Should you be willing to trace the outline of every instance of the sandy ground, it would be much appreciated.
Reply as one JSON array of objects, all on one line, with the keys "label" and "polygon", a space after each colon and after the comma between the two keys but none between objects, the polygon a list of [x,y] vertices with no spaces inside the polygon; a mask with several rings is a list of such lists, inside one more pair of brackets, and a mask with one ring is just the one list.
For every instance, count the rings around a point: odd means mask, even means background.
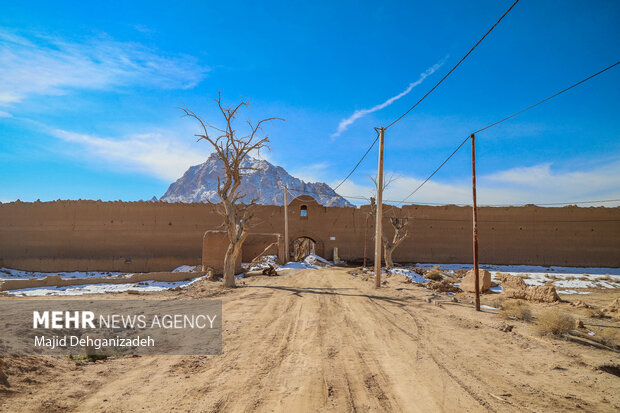
[{"label": "sandy ground", "polygon": [[[398,276],[390,276],[384,288],[376,290],[371,280],[347,273],[347,269],[297,270],[278,277],[256,277],[243,281],[242,287],[228,292],[207,281],[191,286],[187,291],[154,293],[137,296],[147,299],[187,299],[211,297],[223,300],[224,331],[222,356],[159,356],[125,357],[79,366],[67,358],[41,357],[3,358],[10,386],[0,386],[0,411],[33,411],[130,412],[137,411],[290,412],[347,411],[465,412],[494,411],[618,411],[620,407],[620,378],[597,368],[605,364],[620,364],[620,353],[569,341],[537,337],[531,324],[511,320],[512,333],[499,330],[506,322],[490,311],[476,313],[466,299],[456,303],[446,295],[439,296]],[[618,296],[617,291],[595,298],[607,302]],[[107,295],[101,297],[119,299],[126,294]]]}]

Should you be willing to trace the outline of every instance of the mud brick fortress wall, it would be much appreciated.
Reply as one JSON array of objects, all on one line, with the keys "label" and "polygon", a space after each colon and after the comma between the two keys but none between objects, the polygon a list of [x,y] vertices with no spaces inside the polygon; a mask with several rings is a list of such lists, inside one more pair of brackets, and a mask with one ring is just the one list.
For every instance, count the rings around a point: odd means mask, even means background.
[{"label": "mud brick fortress wall", "polygon": [[[0,266],[35,271],[167,271],[181,264],[201,264],[203,237],[206,231],[221,229],[221,219],[205,204],[145,202],[58,201],[29,203],[19,202],[0,204]],[[525,207],[479,208],[480,263],[501,264],[620,267],[620,208],[581,207],[545,208],[525,205]],[[394,253],[395,262],[471,263],[472,237],[471,208],[454,206],[427,206],[413,205],[400,208],[386,207],[384,226],[391,236],[390,215],[410,217],[409,237]],[[300,237],[309,237],[315,241],[317,254],[331,259],[334,247],[338,248],[340,258],[350,261],[363,259],[365,238],[369,257],[373,256],[373,218],[368,219],[369,206],[358,208],[321,206],[308,196],[295,198],[289,205],[289,243]],[[256,206],[253,233],[284,233],[283,206]],[[244,253],[244,260],[250,259],[253,252],[262,250],[261,237],[257,236]],[[302,205],[306,207],[307,217],[301,214]]]}]

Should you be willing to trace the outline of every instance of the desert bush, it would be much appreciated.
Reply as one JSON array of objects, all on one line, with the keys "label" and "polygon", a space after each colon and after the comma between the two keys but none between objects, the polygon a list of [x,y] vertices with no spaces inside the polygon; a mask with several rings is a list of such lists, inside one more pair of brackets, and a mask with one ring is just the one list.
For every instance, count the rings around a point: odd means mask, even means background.
[{"label": "desert bush", "polygon": [[590,318],[606,318],[606,316],[604,312],[599,308],[591,308],[593,309],[589,309],[587,313]]},{"label": "desert bush", "polygon": [[437,281],[439,281],[443,279],[443,276],[441,272],[438,268],[435,268],[426,273],[425,277],[430,280]]},{"label": "desert bush", "polygon": [[505,300],[504,298],[498,295],[494,297],[485,299],[485,304],[495,308],[501,309]]},{"label": "desert bush", "polygon": [[540,335],[549,335],[559,337],[564,335],[574,328],[575,324],[575,320],[571,315],[559,312],[556,308],[552,310],[549,310],[540,315],[537,320],[537,330]]},{"label": "desert bush", "polygon": [[596,334],[597,341],[607,346],[612,348],[616,348],[620,347],[620,332],[613,328],[603,328],[600,332]]},{"label": "desert bush", "polygon": [[499,316],[507,319],[520,320],[528,322],[532,320],[532,314],[529,305],[522,301],[516,300],[506,300],[501,305],[501,309],[499,313],[498,312]]},{"label": "desert bush", "polygon": [[445,280],[450,283],[459,283],[460,281],[459,279],[451,276],[445,276],[444,279]]}]

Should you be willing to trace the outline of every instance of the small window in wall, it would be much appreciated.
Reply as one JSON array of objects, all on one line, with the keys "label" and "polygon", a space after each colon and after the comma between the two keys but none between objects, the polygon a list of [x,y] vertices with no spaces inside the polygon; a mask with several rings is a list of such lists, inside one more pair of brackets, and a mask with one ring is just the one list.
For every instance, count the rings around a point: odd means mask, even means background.
[{"label": "small window in wall", "polygon": [[300,217],[305,218],[307,218],[308,215],[307,206],[303,205],[300,208]]}]

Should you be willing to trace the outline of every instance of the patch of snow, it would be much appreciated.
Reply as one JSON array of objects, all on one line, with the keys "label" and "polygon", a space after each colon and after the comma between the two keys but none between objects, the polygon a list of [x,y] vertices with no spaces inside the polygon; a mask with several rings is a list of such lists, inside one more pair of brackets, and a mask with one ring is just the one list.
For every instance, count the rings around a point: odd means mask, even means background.
[{"label": "patch of snow", "polygon": [[297,269],[315,269],[318,267],[310,266],[308,265],[303,262],[290,262],[286,264],[279,267],[278,266],[278,271],[282,270]]},{"label": "patch of snow", "polygon": [[557,293],[560,294],[571,295],[575,294],[579,294],[583,295],[586,294],[591,294],[591,292],[585,291],[567,290],[557,290]]},{"label": "patch of snow", "polygon": [[19,279],[42,278],[49,276],[58,275],[65,279],[70,278],[78,279],[99,277],[118,276],[125,274],[120,272],[84,272],[80,271],[72,272],[35,272],[18,270],[5,268],[0,268],[0,280],[5,279]]},{"label": "patch of snow", "polygon": [[269,265],[273,266],[274,268],[278,267],[277,262],[276,264],[277,256],[275,255],[266,255],[260,258],[263,259],[259,262],[243,264],[242,265],[248,268],[248,271],[253,271],[262,270],[269,267]]},{"label": "patch of snow", "polygon": [[304,258],[303,262],[307,263],[306,264],[315,266],[318,265],[326,266],[330,266],[334,265],[332,263],[317,255],[313,254],[310,254]]},{"label": "patch of snow", "polygon": [[278,267],[278,271],[282,270],[299,269],[318,269],[333,265],[332,263],[317,255],[313,254],[309,254],[303,261],[299,262],[290,262],[284,265]]},{"label": "patch of snow", "polygon": [[195,272],[200,271],[200,267],[202,266],[183,265],[179,267],[178,267],[171,271],[174,273],[180,272],[182,273]]},{"label": "patch of snow", "polygon": [[[479,267],[490,272],[493,281],[499,281],[497,277],[498,273],[520,276],[528,286],[542,286],[550,282],[555,286],[559,288],[569,289],[602,288],[611,289],[620,288],[620,268],[567,267],[561,267],[553,266],[549,267],[517,265],[485,265]],[[472,264],[416,264],[415,266],[420,268],[431,269],[438,265],[443,271],[469,270],[472,268]],[[500,287],[492,287],[491,291],[502,291]]]},{"label": "patch of snow", "polygon": [[429,280],[423,277],[412,270],[407,269],[403,268],[393,268],[388,271],[392,274],[399,274],[405,276],[415,283],[422,284],[427,283]]},{"label": "patch of snow", "polygon": [[[480,267],[489,271],[498,271],[506,273],[510,272],[525,273],[548,273],[548,272],[579,275],[587,274],[598,275],[615,275],[620,276],[620,268],[583,267],[568,267],[552,266],[548,267],[540,266],[514,265],[501,265],[481,264]],[[472,264],[418,264],[414,267],[429,269],[439,266],[442,270],[469,270],[473,268]]]},{"label": "patch of snow", "polygon": [[493,310],[497,310],[499,309],[491,306],[485,305],[480,305],[480,308],[483,309]]},{"label": "patch of snow", "polygon": [[204,278],[204,276],[185,281],[173,282],[147,281],[135,283],[113,284],[92,284],[71,286],[55,287],[38,287],[7,291],[6,293],[16,296],[72,296],[88,294],[96,294],[122,292],[130,290],[135,290],[143,292],[161,291],[178,287],[184,288]]}]

